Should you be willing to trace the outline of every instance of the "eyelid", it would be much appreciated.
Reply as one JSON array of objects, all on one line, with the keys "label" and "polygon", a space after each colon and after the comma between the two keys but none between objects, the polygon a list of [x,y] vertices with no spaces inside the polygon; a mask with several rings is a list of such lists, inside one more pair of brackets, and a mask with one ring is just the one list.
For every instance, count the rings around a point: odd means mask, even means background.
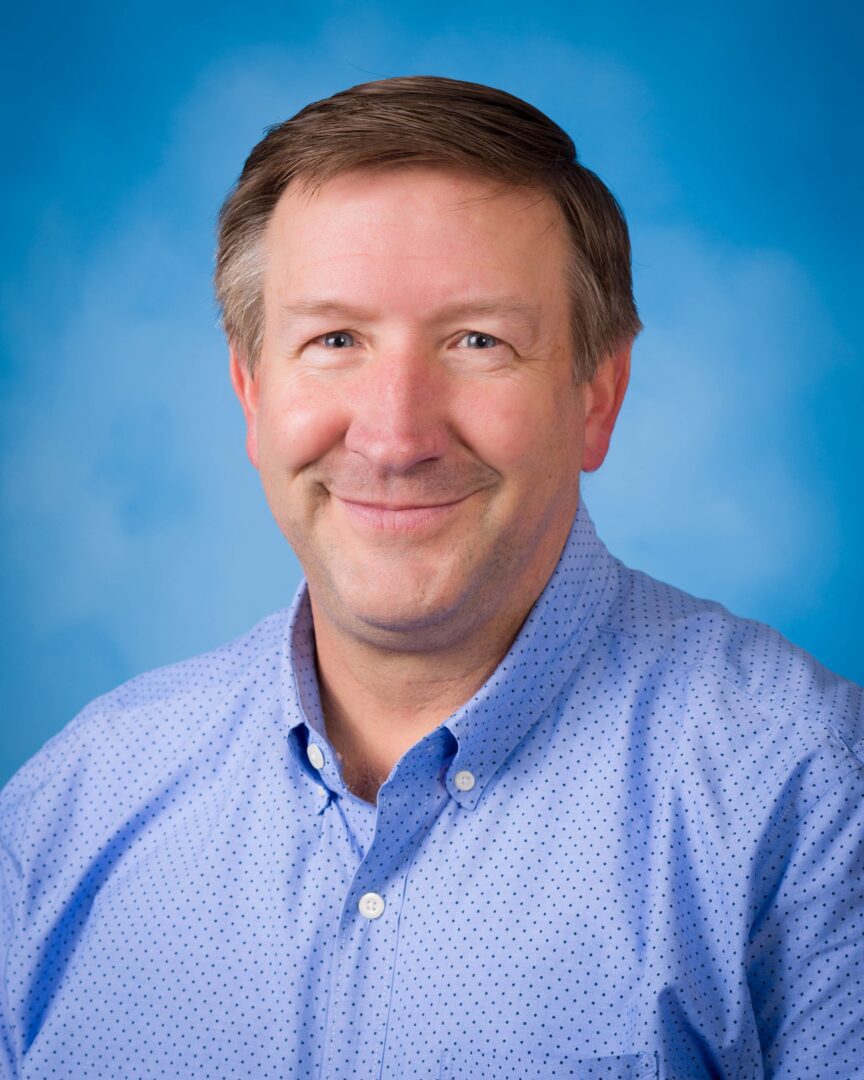
[{"label": "eyelid", "polygon": [[455,338],[455,343],[458,348],[458,343],[464,338],[470,335],[475,335],[490,338],[495,342],[495,346],[491,346],[486,349],[479,349],[476,351],[489,351],[490,348],[494,348],[500,346],[506,346],[508,343],[498,335],[484,330],[469,329],[469,330],[460,331]]},{"label": "eyelid", "polygon": [[[353,339],[353,346],[343,346],[342,349],[357,346],[359,335],[354,331],[344,328],[338,328],[325,331],[309,340],[308,344],[319,344],[323,345],[326,338],[337,335],[344,335]],[[341,351],[338,349],[333,349],[333,351]]]}]

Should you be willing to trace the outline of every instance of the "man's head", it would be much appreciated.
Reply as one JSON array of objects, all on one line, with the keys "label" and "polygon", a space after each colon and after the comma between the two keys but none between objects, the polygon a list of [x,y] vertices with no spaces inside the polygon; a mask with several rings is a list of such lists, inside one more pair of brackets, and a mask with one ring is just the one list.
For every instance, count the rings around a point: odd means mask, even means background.
[{"label": "man's head", "polygon": [[[253,153],[223,213],[218,279],[232,351],[232,376],[247,419],[249,455],[260,472],[271,509],[306,571],[319,633],[325,625],[381,646],[416,649],[451,647],[476,633],[521,621],[555,566],[578,504],[579,474],[601,464],[627,381],[629,345],[639,323],[630,296],[627,231],[614,200],[596,178],[572,163],[555,171],[556,153],[572,159],[572,143],[540,113],[498,91],[441,80],[397,80],[385,83],[362,87],[311,107],[272,132]],[[564,208],[558,192],[580,192],[580,209]],[[525,160],[533,154],[546,163],[530,172]],[[448,137],[462,150],[447,158]],[[477,167],[465,164],[470,149]]]},{"label": "man's head", "polygon": [[391,79],[359,85],[307,106],[291,119],[273,127],[247,158],[243,172],[221,211],[215,283],[226,332],[250,369],[258,362],[263,334],[264,233],[277,202],[289,184],[312,191],[331,178],[357,169],[410,163],[446,167],[488,180],[501,187],[525,187],[547,193],[561,209],[572,244],[567,269],[571,309],[574,367],[578,379],[590,378],[598,362],[618,345],[633,339],[641,327],[632,296],[629,233],[617,202],[597,176],[578,162],[574,142],[560,127],[533,106],[505,92],[487,86],[443,78],[418,76]]}]

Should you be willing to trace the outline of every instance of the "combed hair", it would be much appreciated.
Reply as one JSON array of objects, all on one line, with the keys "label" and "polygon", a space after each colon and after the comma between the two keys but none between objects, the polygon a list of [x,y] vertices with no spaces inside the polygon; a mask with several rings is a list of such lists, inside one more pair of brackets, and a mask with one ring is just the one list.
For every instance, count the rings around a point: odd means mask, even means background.
[{"label": "combed hair", "polygon": [[290,119],[270,128],[252,151],[219,214],[215,282],[225,333],[252,372],[260,357],[263,335],[264,232],[279,198],[291,182],[312,193],[333,177],[357,169],[415,164],[447,167],[513,187],[528,187],[553,196],[564,215],[570,232],[572,254],[568,270],[575,372],[578,380],[590,379],[600,361],[620,345],[631,340],[642,329],[632,294],[630,243],[624,215],[612,194],[597,176],[578,162],[573,140],[541,111],[511,94],[484,85],[433,76],[411,76],[363,83],[307,106]]}]

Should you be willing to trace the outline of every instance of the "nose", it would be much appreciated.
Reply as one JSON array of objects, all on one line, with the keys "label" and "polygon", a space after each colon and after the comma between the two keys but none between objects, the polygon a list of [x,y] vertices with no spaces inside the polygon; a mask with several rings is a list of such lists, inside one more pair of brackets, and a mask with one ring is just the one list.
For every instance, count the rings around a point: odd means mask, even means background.
[{"label": "nose", "polygon": [[449,439],[446,417],[447,388],[445,375],[425,351],[409,345],[370,357],[355,374],[350,401],[350,421],[345,437],[346,449],[361,455],[383,473],[404,473],[422,462],[437,459],[444,455]]}]

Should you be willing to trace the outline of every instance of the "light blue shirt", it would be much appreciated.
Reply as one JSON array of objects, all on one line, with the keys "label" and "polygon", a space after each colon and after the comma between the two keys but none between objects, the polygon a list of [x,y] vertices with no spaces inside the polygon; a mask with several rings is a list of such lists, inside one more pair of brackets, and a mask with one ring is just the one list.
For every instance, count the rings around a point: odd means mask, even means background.
[{"label": "light blue shirt", "polygon": [[220,650],[134,680],[92,704],[17,774],[0,798],[4,893],[3,1042],[10,1075],[32,1078],[470,1078],[834,1078],[864,1077],[864,720],[861,689],[832,675],[775,632],[626,568],[606,552],[582,506],[560,562],[508,655],[476,697],[399,759],[373,807],[348,792],[324,729],[317,687],[310,608],[304,586],[292,606]]}]

